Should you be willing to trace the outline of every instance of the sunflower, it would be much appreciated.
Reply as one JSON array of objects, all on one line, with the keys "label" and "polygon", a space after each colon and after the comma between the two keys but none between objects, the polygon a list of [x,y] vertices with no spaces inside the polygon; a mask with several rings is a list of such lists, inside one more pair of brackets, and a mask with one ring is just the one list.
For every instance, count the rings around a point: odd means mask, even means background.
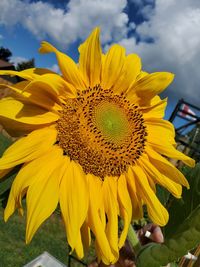
[{"label": "sunflower", "polygon": [[[140,58],[135,54],[126,55],[123,47],[117,44],[111,46],[106,54],[102,54],[99,38],[99,31],[97,27],[79,48],[80,55],[78,64],[47,42],[41,42],[40,53],[55,53],[61,71],[61,75],[46,69],[40,69],[34,68],[19,72],[15,71],[0,71],[4,75],[17,75],[24,80],[8,87],[14,91],[13,95],[0,100],[0,121],[10,135],[21,137],[5,151],[0,161],[0,172],[1,178],[17,165],[22,165],[12,185],[4,216],[6,222],[16,209],[23,215],[22,199],[26,194],[27,216],[26,240],[28,244],[39,227],[53,212],[59,203],[69,245],[79,258],[83,257],[85,251],[90,245],[92,231],[95,237],[97,256],[106,264],[115,263],[119,256],[119,250],[124,244],[131,220],[141,218],[143,214],[143,205],[147,207],[148,215],[153,222],[162,226],[168,222],[168,212],[159,201],[156,195],[156,184],[162,185],[176,197],[180,199],[183,185],[189,188],[189,184],[181,172],[176,169],[166,158],[172,158],[180,160],[190,166],[194,166],[194,160],[176,150],[174,138],[174,129],[171,123],[163,119],[167,99],[161,100],[158,95],[172,82],[174,74],[166,72],[158,72],[149,74],[142,71]],[[118,217],[124,221],[122,232],[118,235]]]}]

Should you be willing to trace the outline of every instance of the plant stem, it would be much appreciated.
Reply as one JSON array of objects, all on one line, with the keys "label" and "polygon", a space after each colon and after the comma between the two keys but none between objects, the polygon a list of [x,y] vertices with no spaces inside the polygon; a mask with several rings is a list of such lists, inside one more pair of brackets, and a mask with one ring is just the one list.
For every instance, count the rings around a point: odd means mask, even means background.
[{"label": "plant stem", "polygon": [[128,238],[129,242],[135,253],[137,255],[140,249],[141,249],[141,245],[136,233],[131,224],[130,225],[128,231]]}]

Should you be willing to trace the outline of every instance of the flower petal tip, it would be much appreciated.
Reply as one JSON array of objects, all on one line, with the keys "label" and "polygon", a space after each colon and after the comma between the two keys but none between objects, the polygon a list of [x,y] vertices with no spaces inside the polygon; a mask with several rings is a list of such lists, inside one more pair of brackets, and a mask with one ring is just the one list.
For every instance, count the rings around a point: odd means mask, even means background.
[{"label": "flower petal tip", "polygon": [[38,51],[40,52],[38,53],[44,54],[54,52],[56,52],[56,48],[52,45],[49,43],[45,41],[42,41],[41,44],[41,46]]},{"label": "flower petal tip", "polygon": [[101,26],[96,26],[98,27],[95,27],[92,33],[93,35],[93,33],[100,34],[100,30],[101,32],[100,27]]},{"label": "flower petal tip", "polygon": [[25,241],[26,245],[30,244],[32,238],[28,237],[29,236],[26,236]]},{"label": "flower petal tip", "polygon": [[174,79],[175,78],[175,74],[170,72],[165,72],[165,78],[168,82],[168,85],[170,85]]},{"label": "flower petal tip", "polygon": [[6,223],[8,221],[9,217],[5,215],[5,212],[4,215],[4,222]]}]

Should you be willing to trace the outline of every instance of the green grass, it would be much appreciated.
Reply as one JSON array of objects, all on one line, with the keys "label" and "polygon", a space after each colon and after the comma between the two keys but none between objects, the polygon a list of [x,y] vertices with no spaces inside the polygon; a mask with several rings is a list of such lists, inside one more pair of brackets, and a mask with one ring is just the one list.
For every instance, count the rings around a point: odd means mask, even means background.
[{"label": "green grass", "polygon": [[[6,224],[3,220],[3,209],[4,208],[0,207],[0,267],[21,267],[35,258],[45,251],[46,251],[65,264],[67,264],[68,260],[68,248],[65,235],[64,226],[60,218],[60,215],[56,214],[52,215],[42,226],[37,232],[30,244],[28,245],[25,244],[25,217],[22,217],[16,213],[11,217]],[[80,267],[84,265],[75,262],[77,261],[72,260],[71,267]],[[90,259],[94,259],[92,255],[88,257],[83,261],[90,261]]]},{"label": "green grass", "polygon": [[45,251],[47,251],[59,260],[66,264],[68,257],[68,249],[64,232],[64,228],[60,220],[57,215],[53,215],[39,230],[36,234],[31,243],[28,245],[25,244],[25,218],[20,216],[16,214],[11,217],[6,224],[3,220],[3,210],[1,207],[0,212],[0,267],[20,267],[27,263]]}]

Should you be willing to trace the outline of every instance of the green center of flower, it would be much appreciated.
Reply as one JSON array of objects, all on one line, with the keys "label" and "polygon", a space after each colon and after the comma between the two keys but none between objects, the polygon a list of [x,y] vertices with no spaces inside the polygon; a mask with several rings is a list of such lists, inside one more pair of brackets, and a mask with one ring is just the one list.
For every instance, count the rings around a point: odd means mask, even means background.
[{"label": "green center of flower", "polygon": [[81,165],[85,173],[89,173],[104,179],[105,176],[114,176],[118,177],[127,171],[129,165],[134,165],[144,150],[147,133],[142,113],[137,106],[129,102],[124,95],[115,95],[112,90],[105,90],[98,85],[93,88],[89,88],[84,91],[80,91],[76,99],[66,99],[66,103],[63,106],[63,110],[60,115],[60,118],[57,122],[57,128],[58,134],[57,139],[57,143],[63,150],[66,155]]},{"label": "green center of flower", "polygon": [[114,104],[107,101],[102,101],[94,108],[95,118],[95,122],[97,126],[97,127],[101,132],[104,139],[115,144],[119,144],[128,136],[129,132],[129,123],[127,118],[123,110]]}]

